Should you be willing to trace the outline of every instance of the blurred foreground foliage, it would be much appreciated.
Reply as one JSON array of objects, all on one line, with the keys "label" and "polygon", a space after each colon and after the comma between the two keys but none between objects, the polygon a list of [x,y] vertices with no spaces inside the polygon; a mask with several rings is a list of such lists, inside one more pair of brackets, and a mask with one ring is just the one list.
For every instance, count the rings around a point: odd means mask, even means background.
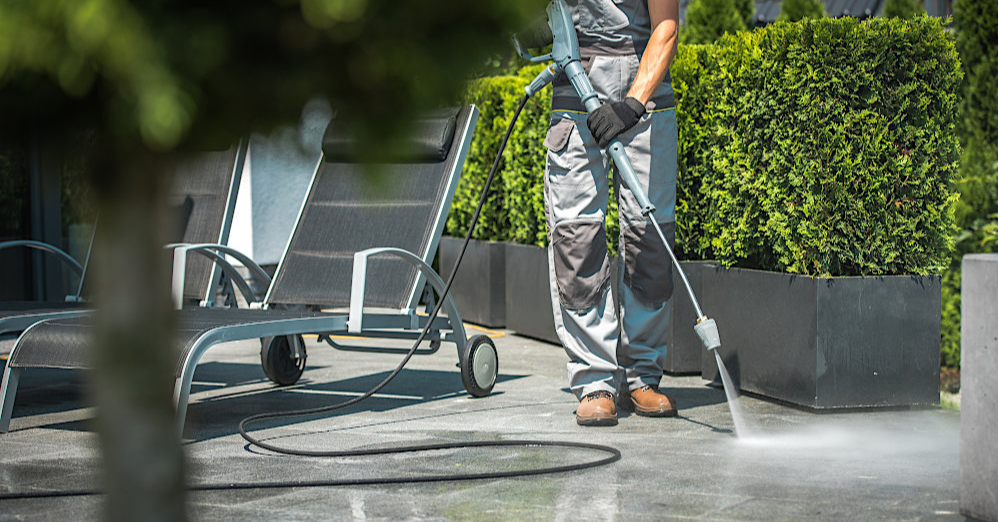
[{"label": "blurred foreground foliage", "polygon": [[381,0],[168,1],[128,2],[124,0],[3,0],[0,4],[0,106],[7,129],[26,123],[59,127],[78,121],[107,130],[115,145],[163,150],[190,145],[196,147],[225,145],[252,130],[264,130],[283,122],[296,121],[306,100],[320,95],[333,101],[339,120],[358,129],[362,145],[371,155],[397,133],[397,123],[421,108],[455,101],[463,88],[463,80],[508,46],[508,32],[544,7],[541,0],[501,0],[466,2],[439,0],[408,2]]},{"label": "blurred foreground foliage", "polygon": [[488,60],[508,48],[508,36],[543,9],[543,0],[425,0],[417,2],[390,0],[275,0],[269,1],[197,0],[0,0],[0,141],[36,135],[60,143],[81,132],[93,138],[90,183],[101,214],[94,260],[97,307],[91,393],[95,399],[106,489],[104,516],[110,520],[181,520],[185,518],[183,460],[172,403],[174,347],[170,344],[174,318],[169,295],[169,267],[162,252],[167,215],[164,187],[170,152],[224,148],[250,133],[297,121],[306,102],[319,97],[331,101],[338,124],[354,130],[360,159],[372,159],[400,142],[408,118],[424,109],[458,101],[469,76],[488,67]]}]

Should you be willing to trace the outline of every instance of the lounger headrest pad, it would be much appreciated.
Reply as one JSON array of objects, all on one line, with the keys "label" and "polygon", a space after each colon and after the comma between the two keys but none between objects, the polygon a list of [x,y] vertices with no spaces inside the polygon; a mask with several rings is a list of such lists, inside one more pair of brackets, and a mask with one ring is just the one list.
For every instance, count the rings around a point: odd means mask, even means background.
[{"label": "lounger headrest pad", "polygon": [[[455,133],[459,108],[449,108],[435,111],[412,121],[410,126],[412,130],[408,138],[397,150],[386,151],[384,163],[411,163],[438,162],[446,159]],[[355,140],[342,126],[337,126],[335,118],[327,128],[324,135],[322,145],[325,161],[330,162],[353,162],[357,160]]]}]

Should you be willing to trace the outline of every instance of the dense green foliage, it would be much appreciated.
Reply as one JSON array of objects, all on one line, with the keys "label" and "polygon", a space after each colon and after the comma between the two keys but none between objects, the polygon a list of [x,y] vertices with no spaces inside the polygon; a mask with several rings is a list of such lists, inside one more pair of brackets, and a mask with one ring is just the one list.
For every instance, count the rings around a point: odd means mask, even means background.
[{"label": "dense green foliage", "polygon": [[[549,118],[550,90],[545,90],[530,99],[525,106],[511,135],[473,237],[477,239],[510,241],[526,244],[546,244],[546,229],[544,223],[543,179],[544,157],[543,141]],[[491,167],[510,121],[522,97],[525,87],[542,66],[527,66],[516,76],[501,76],[481,79],[472,83],[467,90],[467,102],[476,104],[481,112],[477,128],[446,225],[446,233],[453,236],[465,235]]]},{"label": "dense green foliage", "polygon": [[710,43],[727,34],[732,34],[747,29],[743,14],[736,6],[736,0],[692,0],[686,11],[685,24],[680,31],[680,43],[685,44],[701,44]]},{"label": "dense green foliage", "polygon": [[358,129],[362,147],[372,155],[400,133],[398,122],[421,108],[451,102],[460,96],[464,81],[495,53],[508,48],[507,32],[535,15],[545,3],[541,0],[459,2],[442,0],[409,3],[386,0],[278,0],[263,2],[128,2],[124,0],[37,0],[29,2],[0,2],[0,108],[7,126],[51,117],[63,126],[71,117],[82,116],[112,132],[118,144],[159,150],[173,148],[192,140],[230,141],[250,131],[297,120],[304,102],[320,95],[333,101],[339,120]]},{"label": "dense green foliage", "polygon": [[[948,263],[952,243],[954,197],[951,191],[959,151],[954,133],[959,71],[954,45],[938,19],[921,18],[914,21],[831,19],[775,24],[759,31],[726,37],[714,45],[682,45],[672,68],[677,100],[677,119],[680,132],[677,215],[677,248],[687,258],[716,259],[730,265],[806,274],[831,276],[939,273]],[[503,174],[503,194],[496,203],[506,205],[498,232],[477,237],[543,244],[541,177],[545,157],[539,144],[548,125],[546,112],[539,107],[517,125],[510,142],[522,167],[512,168],[510,156]],[[483,122],[500,121],[478,139],[498,142],[509,116],[484,118]],[[510,114],[520,86],[508,101],[493,102]],[[519,221],[512,219],[513,207],[532,218]],[[491,79],[479,82],[471,91],[482,93]],[[530,197],[512,200],[513,186]],[[451,222],[449,230],[453,235],[462,229]]]},{"label": "dense green foliage", "polygon": [[[502,186],[509,209],[510,228],[507,235],[510,241],[517,243],[543,245],[547,245],[547,233],[543,189],[543,175],[544,163],[547,150],[543,145],[550,118],[551,89],[546,89],[533,97],[525,107],[519,119],[525,123],[534,122],[530,126],[518,130],[516,141],[511,140],[506,151],[507,165],[511,170],[523,174],[504,178]],[[544,65],[534,65],[523,68],[517,76],[524,86],[540,72]],[[513,108],[522,96],[522,87],[514,101]]]},{"label": "dense green foliage", "polygon": [[822,0],[783,0],[781,4],[781,9],[780,13],[777,17],[777,21],[786,21],[793,22],[809,18],[820,18],[824,16],[824,6]]},{"label": "dense green foliage", "polygon": [[[476,129],[448,217],[446,231],[450,236],[464,236],[467,232],[467,228],[477,205],[482,187],[488,175],[491,164],[497,152],[510,115],[505,100],[514,96],[522,86],[514,76],[497,76],[482,79],[470,84],[466,98],[468,103],[476,104],[480,112]],[[473,237],[477,239],[506,239],[505,232],[509,229],[508,210],[502,197],[502,191],[494,189],[501,186],[503,177],[512,174],[500,164],[493,187],[485,204]]]},{"label": "dense green foliage", "polygon": [[729,37],[697,53],[698,88],[704,91],[699,103],[680,94],[679,110],[694,118],[692,126],[680,124],[680,140],[686,141],[681,176],[694,213],[679,228],[690,254],[742,266],[814,275],[872,275],[940,272],[947,263],[953,235],[953,197],[950,192],[958,156],[955,128],[959,64],[954,46],[938,19],[856,21],[850,18],[807,20],[794,24],[778,23],[756,32]]},{"label": "dense green foliage", "polygon": [[943,337],[942,341],[943,365],[959,368],[960,356],[960,323],[961,261],[964,254],[978,252],[998,252],[998,91],[994,86],[994,79],[998,73],[998,55],[994,51],[994,42],[998,40],[998,3],[990,0],[961,0],[954,4],[954,21],[956,28],[956,46],[959,51],[964,73],[958,130],[963,151],[957,187],[961,197],[956,208],[956,219],[960,232],[956,239],[956,248],[949,271],[944,278],[943,295]]},{"label": "dense green foliage", "polygon": [[912,18],[921,14],[925,14],[925,9],[923,3],[919,0],[886,0],[882,13],[882,16],[889,18],[893,17],[902,18]]}]

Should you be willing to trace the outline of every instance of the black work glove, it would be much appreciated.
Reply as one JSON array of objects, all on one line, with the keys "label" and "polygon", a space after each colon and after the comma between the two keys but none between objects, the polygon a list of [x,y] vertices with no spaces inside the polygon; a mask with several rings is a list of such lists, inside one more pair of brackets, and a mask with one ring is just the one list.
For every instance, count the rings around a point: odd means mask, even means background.
[{"label": "black work glove", "polygon": [[588,116],[587,125],[601,148],[606,148],[613,139],[623,132],[635,125],[646,112],[644,105],[637,99],[633,97],[627,97],[622,101],[606,103]]}]

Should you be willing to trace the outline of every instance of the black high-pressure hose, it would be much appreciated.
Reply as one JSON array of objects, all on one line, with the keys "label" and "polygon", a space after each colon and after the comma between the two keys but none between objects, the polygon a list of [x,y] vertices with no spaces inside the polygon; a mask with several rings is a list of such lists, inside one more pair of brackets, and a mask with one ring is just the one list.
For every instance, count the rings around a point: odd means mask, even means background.
[{"label": "black high-pressure hose", "polygon": [[501,472],[431,475],[412,477],[385,477],[356,479],[258,483],[238,483],[214,486],[194,486],[193,490],[277,488],[310,486],[332,486],[432,482],[489,479],[546,474],[579,470],[610,464],[622,458],[618,449],[607,446],[577,442],[524,440],[459,442],[360,450],[302,450],[278,446],[260,440],[247,433],[247,425],[269,419],[325,413],[345,408],[367,399],[382,389],[402,371],[428,333],[443,304],[456,275],[478,221],[491,185],[501,162],[501,158],[518,117],[530,96],[526,94],[521,100],[508,126],[486,181],[456,262],[437,303],[431,313],[425,326],[411,348],[393,372],[374,388],[360,396],[337,404],[317,408],[260,414],[248,417],[241,421],[238,428],[241,436],[251,444],[273,452],[291,455],[321,457],[340,457],[378,455],[462,448],[507,447],[511,446],[528,447],[558,447],[594,450],[608,454],[606,458],[578,464]]},{"label": "black high-pressure hose", "polygon": [[[513,128],[530,95],[526,95],[520,102],[510,122],[483,188],[481,195],[453,270],[424,328],[402,361],[387,378],[363,395],[344,402],[325,407],[260,414],[245,418],[238,425],[239,434],[251,444],[276,453],[301,456],[326,457],[351,457],[468,448],[507,447],[554,447],[591,450],[607,454],[605,458],[577,464],[498,472],[429,475],[410,477],[381,477],[350,479],[213,483],[189,485],[188,491],[208,491],[310,487],[418,483],[491,479],[548,474],[581,470],[606,465],[620,460],[621,454],[618,449],[604,445],[565,441],[520,440],[455,442],[374,449],[338,451],[314,451],[286,448],[261,441],[248,433],[247,425],[269,419],[325,413],[345,408],[363,401],[378,392],[397,376],[412,357],[428,333],[444,302],[466,251]],[[99,489],[67,490],[0,493],[0,500],[89,496],[103,494]]]}]

